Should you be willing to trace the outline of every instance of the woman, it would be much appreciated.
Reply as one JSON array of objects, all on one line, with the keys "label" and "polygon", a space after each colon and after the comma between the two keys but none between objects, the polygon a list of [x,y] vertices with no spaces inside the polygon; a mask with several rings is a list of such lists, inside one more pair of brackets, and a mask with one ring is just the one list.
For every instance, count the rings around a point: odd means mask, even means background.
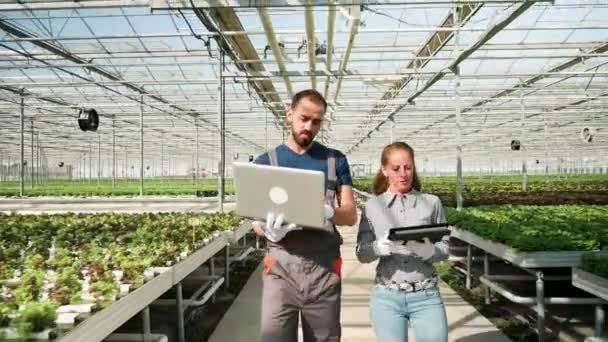
[{"label": "woman", "polygon": [[437,277],[431,264],[448,258],[449,236],[444,236],[442,241],[432,244],[427,238],[424,242],[408,241],[405,245],[388,240],[389,228],[441,223],[446,222],[441,202],[437,196],[420,192],[420,182],[416,172],[413,149],[407,144],[402,142],[395,142],[385,147],[382,152],[380,169],[373,182],[373,193],[377,195],[368,200],[363,211],[358,232],[356,254],[361,263],[369,263],[379,258],[373,290],[370,301],[370,318],[378,341],[387,342],[405,342],[408,337],[408,322],[412,324],[416,342],[440,342],[447,341],[447,323],[445,309],[437,287]]}]

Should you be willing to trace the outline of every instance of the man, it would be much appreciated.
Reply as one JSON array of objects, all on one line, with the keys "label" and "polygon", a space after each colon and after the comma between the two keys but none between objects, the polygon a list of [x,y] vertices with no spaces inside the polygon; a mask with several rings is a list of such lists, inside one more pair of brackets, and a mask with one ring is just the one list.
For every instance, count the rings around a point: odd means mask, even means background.
[{"label": "man", "polygon": [[[341,239],[335,227],[327,231],[309,230],[284,222],[282,213],[268,213],[266,222],[252,222],[256,234],[267,237],[269,249],[264,261],[261,336],[262,342],[297,342],[298,319],[301,313],[304,342],[340,341],[340,305],[341,283],[340,274],[342,262],[339,249]],[[277,166],[323,171],[326,176],[326,191],[325,212],[328,225],[355,225],[357,217],[349,167],[345,155],[313,141],[320,129],[327,106],[325,99],[317,91],[310,89],[299,92],[294,96],[286,114],[287,121],[291,124],[291,131],[286,143],[278,146],[257,158],[256,163]]]}]

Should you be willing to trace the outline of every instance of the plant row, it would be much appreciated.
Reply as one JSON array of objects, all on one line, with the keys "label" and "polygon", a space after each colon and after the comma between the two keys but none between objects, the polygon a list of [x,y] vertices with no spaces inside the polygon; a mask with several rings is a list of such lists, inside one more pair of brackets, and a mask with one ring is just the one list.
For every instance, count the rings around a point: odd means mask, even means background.
[{"label": "plant row", "polygon": [[484,206],[463,208],[460,212],[452,208],[446,208],[447,221],[452,225],[471,232],[485,239],[501,243],[518,250],[527,252],[538,251],[585,251],[604,250],[608,249],[608,205],[570,205],[548,206],[519,206],[505,205],[503,206]]},{"label": "plant row", "polygon": [[[546,176],[534,175],[528,176],[527,183],[527,191],[531,192],[546,191],[604,191],[608,190],[608,174],[587,174],[583,175],[574,175],[564,176],[552,175]],[[520,176],[463,176],[464,192],[520,192],[522,188],[522,181]],[[441,176],[441,177],[428,176],[426,177],[421,177],[422,188],[424,192],[439,193],[443,193],[447,192],[452,193],[456,191],[456,177]],[[373,180],[372,178],[356,178],[354,181],[354,187],[363,191],[371,192]]]},{"label": "plant row", "polygon": [[0,215],[0,328],[11,326],[24,338],[30,334],[53,326],[56,307],[63,305],[93,302],[98,310],[109,305],[119,296],[120,284],[129,284],[131,289],[141,286],[149,268],[171,266],[197,249],[217,231],[230,230],[240,224],[240,218],[230,214],[215,213],[211,214],[113,214],[78,214],[29,216],[11,215]]},{"label": "plant row", "polygon": [[[139,195],[139,188],[140,184],[138,179],[125,180],[123,179],[116,181],[113,188],[111,179],[103,179],[98,182],[95,179],[91,180],[50,180],[36,184],[32,188],[30,180],[25,182],[24,192],[26,196],[134,196]],[[199,179],[193,182],[193,179],[170,179],[166,180],[152,179],[144,179],[144,193],[147,195],[180,195],[217,196],[217,179]],[[19,182],[14,181],[6,182],[8,181],[0,182],[0,196],[17,196],[19,193]],[[231,180],[226,180],[225,191],[228,195],[234,193],[233,185]]]}]

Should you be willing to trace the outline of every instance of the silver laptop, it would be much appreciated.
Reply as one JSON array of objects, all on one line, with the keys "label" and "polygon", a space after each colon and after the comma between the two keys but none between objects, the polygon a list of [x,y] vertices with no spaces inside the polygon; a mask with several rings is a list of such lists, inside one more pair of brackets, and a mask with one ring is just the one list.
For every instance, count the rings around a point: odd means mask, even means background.
[{"label": "silver laptop", "polygon": [[234,184],[236,197],[236,214],[242,216],[265,221],[268,212],[283,213],[285,217],[285,222],[292,223],[305,227],[334,231],[331,225],[325,225],[324,210],[324,187],[325,177],[323,172],[317,171],[243,163],[233,163]]}]

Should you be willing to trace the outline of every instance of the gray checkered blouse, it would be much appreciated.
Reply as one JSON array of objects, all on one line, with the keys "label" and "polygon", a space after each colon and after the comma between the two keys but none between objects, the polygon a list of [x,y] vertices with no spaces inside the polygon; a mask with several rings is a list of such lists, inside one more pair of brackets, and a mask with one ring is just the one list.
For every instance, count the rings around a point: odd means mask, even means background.
[{"label": "gray checkered blouse", "polygon": [[441,223],[447,222],[445,216],[441,202],[437,196],[413,190],[404,195],[396,195],[387,190],[383,194],[373,197],[366,202],[361,217],[357,239],[356,255],[362,263],[370,263],[380,258],[376,271],[376,282],[382,284],[395,284],[419,282],[436,277],[432,263],[447,259],[449,251],[449,236],[444,236],[442,241],[435,243],[435,253],[430,259],[425,261],[413,255],[406,256],[395,254],[389,256],[379,257],[374,248],[374,242],[377,236],[381,237],[389,228]]}]

